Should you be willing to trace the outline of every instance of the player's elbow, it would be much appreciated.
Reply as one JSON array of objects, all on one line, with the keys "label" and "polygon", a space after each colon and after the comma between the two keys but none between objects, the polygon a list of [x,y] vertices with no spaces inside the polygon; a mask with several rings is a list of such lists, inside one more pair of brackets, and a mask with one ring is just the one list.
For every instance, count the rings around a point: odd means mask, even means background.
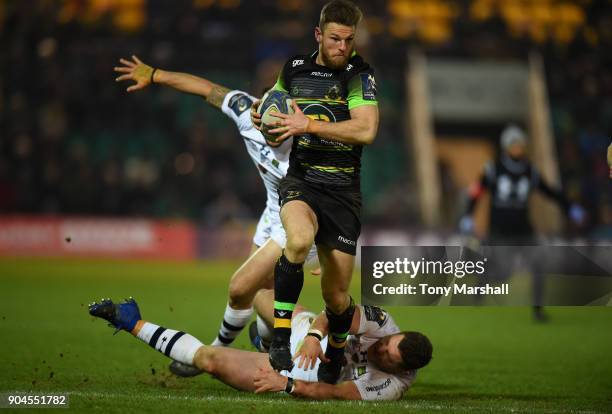
[{"label": "player's elbow", "polygon": [[361,145],[369,145],[373,143],[376,137],[377,133],[377,127],[373,127],[365,126],[367,127],[363,128],[360,134],[359,139]]},{"label": "player's elbow", "polygon": [[338,400],[362,400],[360,393],[355,390],[349,390],[345,388],[336,385],[333,393],[332,398]]},{"label": "player's elbow", "polygon": [[373,120],[368,120],[368,122],[364,122],[360,127],[359,140],[362,145],[369,145],[373,143],[376,137],[378,129],[378,122]]},{"label": "player's elbow", "polygon": [[361,394],[355,385],[351,380],[347,382],[342,382],[338,384],[331,386],[331,398],[339,400],[362,400]]},{"label": "player's elbow", "polygon": [[376,136],[376,134],[366,133],[364,133],[360,138],[359,140],[361,145],[368,145],[372,144]]}]

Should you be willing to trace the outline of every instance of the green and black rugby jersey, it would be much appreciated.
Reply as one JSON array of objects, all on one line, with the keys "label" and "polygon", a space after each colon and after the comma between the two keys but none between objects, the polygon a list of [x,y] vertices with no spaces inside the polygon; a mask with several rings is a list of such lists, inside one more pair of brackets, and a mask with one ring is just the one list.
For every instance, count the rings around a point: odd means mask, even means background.
[{"label": "green and black rugby jersey", "polygon": [[[311,55],[300,55],[292,57],[286,62],[274,88],[289,93],[294,99],[304,114],[315,120],[330,122],[338,122],[350,119],[350,110],[362,105],[377,105],[376,94],[376,86],[373,69],[355,52],[344,70],[335,70],[316,64],[317,51]],[[345,144],[309,134],[294,136],[288,174],[303,179],[308,182],[316,183],[354,190],[359,188],[362,146]]]}]

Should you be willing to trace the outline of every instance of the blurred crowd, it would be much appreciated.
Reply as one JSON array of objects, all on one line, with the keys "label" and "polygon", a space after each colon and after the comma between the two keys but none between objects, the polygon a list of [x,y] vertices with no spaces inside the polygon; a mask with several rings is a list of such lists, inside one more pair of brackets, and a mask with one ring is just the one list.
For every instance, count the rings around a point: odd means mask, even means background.
[{"label": "blurred crowd", "polygon": [[[238,0],[21,0],[0,3],[0,212],[187,217],[213,225],[233,220],[257,218],[264,205],[264,190],[232,123],[200,99],[153,86],[141,92],[128,95],[123,84],[115,84],[112,68],[119,58],[135,54],[153,66],[205,76],[213,81],[258,95],[274,81],[281,64],[290,54],[311,52],[316,47],[312,34],[323,1],[293,0],[242,1]],[[563,183],[572,199],[588,207],[592,229],[605,235],[612,223],[610,190],[604,154],[612,128],[612,0],[555,1],[551,0],[378,0],[359,3],[366,17],[358,39],[358,50],[376,67],[382,121],[377,142],[364,153],[363,190],[365,194],[364,221],[375,225],[417,225],[415,192],[409,190],[412,176],[404,126],[404,75],[407,49],[416,45],[428,55],[486,59],[525,59],[530,49],[540,50],[545,60],[555,135]]]}]

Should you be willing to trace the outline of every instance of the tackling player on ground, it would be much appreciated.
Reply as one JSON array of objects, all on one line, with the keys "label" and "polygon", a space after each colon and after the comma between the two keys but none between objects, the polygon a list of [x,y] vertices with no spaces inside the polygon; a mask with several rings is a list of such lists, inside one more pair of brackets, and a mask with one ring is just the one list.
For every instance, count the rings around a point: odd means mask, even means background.
[{"label": "tackling player on ground", "polygon": [[[236,389],[253,392],[270,392],[285,391],[293,396],[314,399],[371,400],[398,400],[413,383],[417,370],[428,364],[432,356],[432,345],[427,337],[417,332],[400,331],[391,316],[381,308],[366,306],[356,306],[351,320],[347,345],[342,354],[348,360],[341,372],[341,382],[334,385],[316,382],[316,371],[310,370],[318,364],[328,329],[328,322],[324,312],[317,316],[298,305],[294,310],[292,322],[292,346],[301,362],[290,372],[279,373],[271,369],[266,354],[223,347],[204,346],[199,340],[187,333],[159,326],[142,319],[136,303],[132,298],[118,305],[107,299],[89,306],[89,314],[106,320],[118,330],[125,330],[163,354],[186,365],[193,365]],[[271,290],[261,290],[253,301],[257,313],[270,324],[273,320],[273,294]]]},{"label": "tackling player on ground", "polygon": [[[322,271],[321,287],[330,329],[329,341],[325,354],[328,361],[319,366],[319,380],[334,384],[340,376],[346,340],[355,308],[354,302],[348,293],[361,224],[360,219],[361,202],[360,173],[362,147],[374,141],[378,127],[378,112],[373,69],[354,50],[355,30],[362,16],[358,7],[346,0],[333,0],[323,7],[315,34],[319,49],[311,55],[297,55],[286,61],[274,88],[291,94],[295,113],[291,115],[279,114],[278,128],[268,132],[280,134],[278,141],[294,136],[287,177],[280,184],[281,217],[287,236],[287,245],[275,268],[274,337],[270,349],[270,363],[276,370],[290,370],[293,365],[291,357],[291,317],[303,286],[303,264],[312,243],[316,243]],[[259,124],[260,120],[253,107],[251,114],[254,123]]]},{"label": "tackling player on ground", "polygon": [[[257,291],[262,288],[272,286],[274,265],[286,243],[285,233],[280,220],[279,212],[278,187],[287,170],[291,142],[287,142],[276,148],[269,147],[260,132],[254,128],[249,116],[249,109],[255,98],[243,91],[229,89],[203,78],[189,74],[155,69],[144,63],[137,56],[132,56],[132,60],[120,59],[121,66],[115,67],[115,71],[121,74],[116,80],[136,82],[127,88],[128,92],[138,91],[152,84],[168,86],[180,91],[201,96],[212,106],[220,110],[235,122],[242,137],[247,150],[263,181],[267,192],[267,202],[256,229],[250,256],[234,274],[229,284],[229,298],[219,332],[212,345],[217,346],[229,346],[251,319],[253,313],[252,302]],[[316,253],[313,247],[308,257],[313,258]],[[173,372],[177,373],[175,364]]]}]

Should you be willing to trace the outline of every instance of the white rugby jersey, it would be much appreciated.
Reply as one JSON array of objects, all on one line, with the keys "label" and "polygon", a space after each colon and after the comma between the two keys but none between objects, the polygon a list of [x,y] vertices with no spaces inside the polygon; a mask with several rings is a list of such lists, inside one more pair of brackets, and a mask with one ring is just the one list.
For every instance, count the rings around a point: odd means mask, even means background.
[{"label": "white rugby jersey", "polygon": [[255,98],[247,93],[239,90],[233,90],[226,95],[221,108],[224,113],[235,122],[246,146],[248,153],[255,164],[264,183],[267,193],[267,206],[274,212],[280,211],[278,192],[278,188],[280,181],[286,174],[289,164],[289,156],[292,144],[292,138],[287,139],[283,144],[275,148],[268,146],[261,132],[254,128],[250,118],[250,108]]},{"label": "white rugby jersey", "polygon": [[[416,376],[416,370],[408,371],[401,374],[391,374],[381,371],[368,361],[367,350],[381,338],[389,335],[398,334],[400,330],[391,316],[381,308],[371,306],[357,305],[360,312],[359,334],[348,336],[344,355],[347,363],[342,369],[339,382],[348,381],[353,381],[357,388],[363,400],[396,400],[401,398],[406,390],[411,386]],[[307,333],[310,325],[317,315],[308,312],[298,314],[292,323],[293,332],[291,342],[292,354],[295,355]],[[290,373],[294,378],[306,381],[316,382],[320,361],[318,358],[313,370],[304,370],[296,365]],[[326,336],[321,342],[322,349],[326,349],[328,338]],[[303,315],[306,319],[300,319]]]},{"label": "white rugby jersey", "polygon": [[395,400],[401,398],[403,394],[412,384],[416,376],[416,369],[402,374],[390,374],[377,369],[373,364],[368,363],[367,350],[382,337],[399,333],[400,329],[390,315],[382,309],[374,306],[358,305],[360,312],[360,320],[359,335],[348,335],[345,355],[347,362],[342,371],[340,381],[354,381],[360,393],[363,400]]}]

